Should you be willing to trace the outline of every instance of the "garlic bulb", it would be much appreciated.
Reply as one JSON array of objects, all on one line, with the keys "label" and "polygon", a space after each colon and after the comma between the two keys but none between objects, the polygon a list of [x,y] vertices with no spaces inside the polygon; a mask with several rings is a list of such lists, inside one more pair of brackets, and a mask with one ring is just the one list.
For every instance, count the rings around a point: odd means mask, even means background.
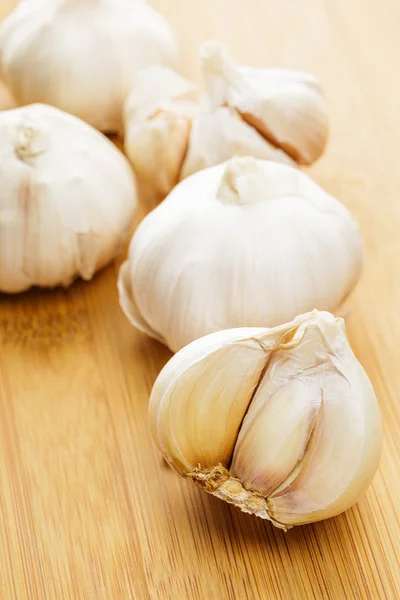
[{"label": "garlic bulb", "polygon": [[100,133],[82,121],[53,107],[41,104],[0,112],[0,178],[2,183],[0,198],[0,292],[20,292],[34,285],[43,287],[66,286],[79,276],[89,280],[96,271],[113,259],[121,250],[130,233],[136,205],[136,191],[134,178],[129,163],[120,151]]},{"label": "garlic bulb", "polygon": [[211,494],[284,529],[336,516],[353,505],[369,486],[378,466],[382,442],[381,419],[373,388],[366,374],[349,346],[343,322],[328,313],[315,311],[274,329],[253,328],[235,329],[215,333],[194,342],[175,355],[160,374],[153,388],[150,403],[150,421],[154,438],[165,458],[174,469]]},{"label": "garlic bulb", "polygon": [[131,89],[134,75],[139,70],[155,64],[173,65],[177,58],[177,49],[173,33],[166,20],[143,0],[26,0],[19,4],[0,28],[0,60],[3,76],[19,105],[40,102],[53,105],[81,118],[102,131],[115,132],[121,130],[123,102]]},{"label": "garlic bulb", "polygon": [[169,69],[150,68],[137,75],[133,85],[133,92],[127,102],[125,112],[125,149],[138,176],[158,193],[166,196],[179,181],[200,170],[220,164],[234,157],[247,156],[289,164],[311,164],[322,154],[327,140],[328,126],[325,107],[319,87],[314,77],[304,73],[280,69],[261,69],[237,66],[224,46],[216,42],[207,42],[200,47],[206,89],[197,105],[184,99],[193,86]]},{"label": "garlic bulb", "polygon": [[179,184],[162,204],[143,220],[132,239],[128,260],[121,268],[119,286],[121,306],[133,325],[176,351],[192,341],[214,331],[244,326],[277,326],[312,308],[334,311],[352,290],[360,273],[362,258],[362,244],[357,225],[347,210],[298,169],[277,163],[246,158],[235,158],[228,162],[196,173]]},{"label": "garlic bulb", "polygon": [[236,109],[246,122],[253,126],[271,143],[284,151],[299,164],[311,164],[319,158],[325,147],[328,134],[328,126],[326,110],[319,85],[313,76],[306,73],[282,69],[243,67],[238,67],[224,46],[216,42],[206,42],[200,49],[203,65],[203,73],[209,102],[214,106],[226,105]]},{"label": "garlic bulb", "polygon": [[133,84],[133,91],[126,101],[124,114],[125,128],[125,151],[140,179],[163,196],[167,195],[179,181],[182,164],[186,156],[192,120],[197,110],[197,105],[184,98],[194,89],[194,85],[169,68],[163,67],[151,67],[140,72],[135,78]]}]

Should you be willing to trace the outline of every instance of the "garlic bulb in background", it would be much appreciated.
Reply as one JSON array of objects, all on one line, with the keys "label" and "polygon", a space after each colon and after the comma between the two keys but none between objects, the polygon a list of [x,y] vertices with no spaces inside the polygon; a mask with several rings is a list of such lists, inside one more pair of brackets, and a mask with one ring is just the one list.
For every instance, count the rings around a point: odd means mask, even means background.
[{"label": "garlic bulb in background", "polygon": [[154,438],[167,461],[179,474],[190,479],[204,490],[244,511],[272,521],[274,525],[284,529],[336,516],[353,505],[369,486],[377,469],[381,450],[382,436],[380,413],[370,381],[348,344],[343,321],[325,312],[313,311],[275,329],[249,328],[222,331],[195,341],[175,355],[162,371],[153,388],[150,403],[150,421]]},{"label": "garlic bulb in background", "polygon": [[133,90],[125,104],[124,118],[125,124],[125,151],[140,179],[156,191],[164,196],[179,182],[182,165],[186,155],[193,116],[197,111],[197,105],[185,99],[195,86],[171,69],[164,67],[151,67],[138,73],[133,82]]},{"label": "garlic bulb in background", "polygon": [[226,105],[237,110],[244,120],[250,124],[274,145],[284,151],[299,164],[311,164],[319,158],[325,147],[328,135],[328,125],[326,109],[318,83],[312,75],[305,73],[283,69],[243,67],[237,66],[225,47],[217,42],[206,42],[200,49],[207,95],[212,106]]},{"label": "garlic bulb in background", "polygon": [[123,102],[130,91],[135,73],[151,65],[173,65],[177,58],[177,49],[174,35],[166,20],[143,0],[26,0],[21,2],[0,28],[0,61],[3,76],[19,105],[40,102],[53,105],[79,117],[102,131],[115,132],[121,130]]},{"label": "garlic bulb in background", "polygon": [[0,113],[0,178],[2,182],[0,196],[0,292],[20,292],[32,286],[53,287],[59,285],[68,286],[77,276],[90,280],[94,273],[119,254],[130,233],[136,205],[136,189],[132,170],[124,155],[104,136],[82,121],[53,107],[42,105],[33,105]]},{"label": "garlic bulb in background", "polygon": [[132,239],[128,259],[121,268],[119,280],[120,301],[125,314],[136,327],[167,345],[175,351],[192,341],[214,331],[245,326],[277,326],[312,308],[334,311],[353,289],[359,276],[362,262],[362,244],[357,225],[347,210],[298,169],[277,163],[245,158],[235,158],[228,162],[199,172],[180,183],[162,204],[143,220]]},{"label": "garlic bulb in background", "polygon": [[224,46],[216,42],[206,42],[200,49],[205,85],[205,90],[197,106],[182,99],[193,87],[171,70],[150,68],[139,74],[134,81],[132,94],[126,105],[125,116],[126,152],[138,176],[158,193],[166,196],[179,181],[200,170],[220,164],[234,157],[247,156],[289,164],[311,164],[322,154],[327,140],[328,130],[326,110],[318,84],[312,75],[281,69],[262,69],[237,66]]}]

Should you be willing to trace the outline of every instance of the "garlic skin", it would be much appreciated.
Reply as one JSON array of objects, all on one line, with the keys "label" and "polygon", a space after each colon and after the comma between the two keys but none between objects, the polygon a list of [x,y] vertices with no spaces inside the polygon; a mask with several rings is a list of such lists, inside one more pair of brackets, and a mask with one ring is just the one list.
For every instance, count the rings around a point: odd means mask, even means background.
[{"label": "garlic skin", "polygon": [[235,158],[223,164],[199,172],[181,182],[163,202],[141,222],[131,242],[128,259],[121,269],[119,281],[120,303],[127,317],[135,327],[167,345],[173,352],[196,339],[215,331],[246,326],[277,326],[312,308],[334,311],[350,293],[359,278],[362,260],[362,244],[357,225],[347,210],[298,169],[277,163],[246,158]]},{"label": "garlic skin", "polygon": [[0,112],[0,177],[2,184],[0,199],[0,291],[11,293],[24,291],[33,286],[50,287],[67,286],[78,277],[89,280],[97,270],[103,267],[120,253],[131,232],[136,206],[136,189],[134,176],[126,158],[107,138],[79,119],[47,105],[31,105],[26,107]]},{"label": "garlic skin", "polygon": [[354,505],[370,484],[378,467],[382,442],[382,429],[379,409],[371,383],[349,346],[343,321],[328,313],[315,310],[275,329],[247,328],[218,332],[197,340],[177,353],[159,375],[151,395],[149,413],[153,437],[168,463],[181,475],[189,478],[204,490],[283,529],[318,521],[338,515]]},{"label": "garlic skin", "polygon": [[173,32],[165,19],[143,0],[24,0],[2,24],[0,30],[0,63],[3,76],[18,103],[22,105],[39,102],[53,105],[82,119],[104,132],[120,132],[122,125],[122,110],[125,99],[132,87],[133,77],[139,70],[155,64],[173,66],[177,59],[177,46]]},{"label": "garlic skin", "polygon": [[267,140],[300,164],[308,165],[314,163],[324,151],[328,136],[328,118],[320,87],[315,78],[310,74],[283,69],[257,68],[237,65],[225,47],[217,42],[207,42],[201,46],[200,52],[208,101],[212,107],[226,105],[237,110],[244,120],[255,128]]},{"label": "garlic skin", "polygon": [[125,104],[124,116],[125,132],[125,151],[138,177],[157,193],[165,197],[179,181],[181,170],[187,151],[192,120],[198,109],[195,103],[191,102],[185,98],[194,90],[194,84],[185,79],[171,69],[163,67],[151,67],[140,72],[134,80],[132,91]]}]

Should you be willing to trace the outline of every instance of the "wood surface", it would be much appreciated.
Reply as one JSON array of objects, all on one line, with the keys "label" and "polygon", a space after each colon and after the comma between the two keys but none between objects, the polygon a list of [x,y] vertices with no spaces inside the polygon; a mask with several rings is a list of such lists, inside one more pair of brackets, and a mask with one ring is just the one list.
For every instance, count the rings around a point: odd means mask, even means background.
[{"label": "wood surface", "polygon": [[[317,181],[346,204],[359,220],[365,241],[366,259],[362,280],[353,298],[348,327],[353,348],[373,381],[382,410],[385,437],[381,465],[371,488],[355,508],[330,521],[291,530],[286,534],[199,491],[164,465],[152,443],[147,424],[147,403],[153,382],[170,355],[165,348],[130,328],[118,306],[116,287],[117,264],[101,272],[92,283],[77,282],[69,291],[33,292],[14,297],[0,296],[0,600],[101,600],[194,599],[209,600],[400,599],[400,477],[400,316],[400,175],[398,149],[400,138],[400,47],[398,31],[400,4],[395,0],[302,0],[156,0],[153,4],[169,17],[181,41],[183,73],[199,79],[196,48],[202,40],[217,37],[226,42],[236,58],[244,63],[298,68],[314,72],[323,83],[331,117],[332,132],[326,156],[310,171]],[[16,3],[12,0],[1,0],[0,18]]]}]

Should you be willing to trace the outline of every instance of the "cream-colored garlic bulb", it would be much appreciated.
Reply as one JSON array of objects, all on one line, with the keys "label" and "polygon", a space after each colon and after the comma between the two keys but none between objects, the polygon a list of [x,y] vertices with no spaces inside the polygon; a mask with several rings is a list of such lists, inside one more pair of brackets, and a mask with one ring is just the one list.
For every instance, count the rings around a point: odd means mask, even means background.
[{"label": "cream-colored garlic bulb", "polygon": [[177,49],[174,35],[166,20],[143,0],[25,0],[19,4],[0,28],[0,63],[3,76],[18,103],[25,104],[40,102],[53,105],[81,118],[102,131],[114,132],[121,130],[123,102],[131,89],[134,75],[139,70],[155,64],[173,65],[177,58]]},{"label": "cream-colored garlic bulb", "polygon": [[149,68],[138,75],[133,84],[133,90],[125,108],[125,148],[138,176],[158,193],[166,196],[179,181],[200,170],[223,163],[233,157],[247,156],[289,164],[311,164],[322,154],[327,141],[328,129],[326,110],[319,86],[312,75],[283,69],[262,69],[237,66],[224,46],[216,42],[207,42],[200,47],[204,79],[206,88],[197,105],[183,98],[193,87],[170,69]]},{"label": "cream-colored garlic bulb", "polygon": [[305,73],[283,69],[240,67],[236,64],[224,46],[217,42],[206,42],[200,49],[203,65],[203,72],[208,98],[212,106],[227,105],[237,110],[244,120],[254,127],[268,140],[286,153],[300,164],[311,164],[319,158],[326,145],[328,133],[328,123],[326,109],[319,85],[312,75]]},{"label": "cream-colored garlic bulb", "polygon": [[235,158],[228,162],[199,172],[180,183],[160,206],[143,220],[132,239],[128,259],[121,268],[119,282],[121,305],[127,316],[136,327],[164,343],[175,351],[196,339],[214,331],[244,326],[277,326],[312,308],[334,311],[352,290],[359,276],[362,260],[362,244],[357,225],[347,210],[298,169],[278,163],[245,158]]},{"label": "cream-colored garlic bulb", "polygon": [[110,261],[120,252],[130,233],[136,205],[136,190],[134,177],[127,159],[107,138],[82,121],[53,107],[42,105],[31,105],[26,107],[0,112],[0,291],[12,293],[25,290],[32,286],[53,287],[59,285],[67,286],[77,277],[91,279],[94,273]]},{"label": "cream-colored garlic bulb", "polygon": [[153,388],[150,403],[150,419],[153,436],[168,463],[181,475],[190,479],[204,490],[244,511],[272,521],[274,525],[284,529],[333,517],[353,506],[370,485],[378,466],[382,440],[381,419],[374,392],[368,377],[349,346],[343,321],[325,312],[313,311],[275,329],[253,328],[234,329],[209,335],[190,344],[173,357],[160,374]]},{"label": "cream-colored garlic bulb", "polygon": [[194,90],[194,84],[185,79],[171,69],[164,67],[151,67],[138,73],[133,82],[133,90],[125,104],[124,118],[125,126],[125,151],[140,179],[157,192],[164,196],[168,194],[179,181],[181,170],[187,151],[192,120],[198,109],[197,105],[185,98]]}]

